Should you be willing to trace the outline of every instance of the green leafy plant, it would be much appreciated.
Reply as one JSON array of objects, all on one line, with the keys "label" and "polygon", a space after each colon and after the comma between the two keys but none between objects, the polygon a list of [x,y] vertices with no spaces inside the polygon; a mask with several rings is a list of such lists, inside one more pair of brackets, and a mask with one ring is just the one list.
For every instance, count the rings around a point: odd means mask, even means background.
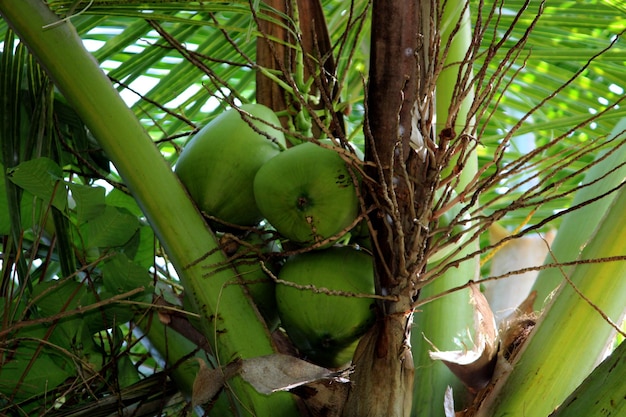
[{"label": "green leafy plant", "polygon": [[[251,415],[424,416],[529,414],[539,416],[570,412],[581,397],[589,415],[603,407],[624,408],[608,385],[604,403],[586,401],[623,360],[623,344],[594,372],[604,354],[619,343],[624,310],[623,185],[624,155],[623,6],[612,1],[586,3],[509,1],[505,3],[373,1],[153,2],[0,0],[2,43],[0,65],[2,180],[0,187],[1,276],[0,291],[0,413],[12,415],[93,415],[99,406],[101,413]],[[296,177],[289,173],[311,161],[321,169],[313,153],[325,151],[339,161],[350,199],[332,199],[329,212],[309,214],[337,225],[304,246],[267,213],[242,221],[206,209],[174,165],[184,166],[189,136],[212,120],[250,108],[250,102],[268,106],[279,118],[262,115],[244,127],[283,134],[295,145],[262,165],[261,170],[296,149],[310,149],[291,171],[268,176],[247,205],[278,200],[269,186],[282,190]],[[321,257],[335,241],[373,260],[374,288],[334,289],[324,281],[277,286],[298,296],[368,305],[365,324],[348,344],[353,366],[333,372],[303,364],[309,357],[283,310],[281,327],[255,289],[273,292],[292,258]],[[475,281],[497,281],[540,270],[527,305],[495,331],[489,308],[479,295]],[[491,276],[490,268],[506,244],[558,230],[544,264],[520,264]],[[240,155],[207,155],[207,167],[228,157],[245,164],[258,155],[239,143]],[[490,241],[487,234],[497,225],[507,232]],[[325,176],[314,171],[302,176],[315,184]],[[226,196],[224,189],[212,188],[206,198]],[[313,311],[324,303],[310,302],[306,309]],[[201,160],[188,172],[200,174]],[[239,181],[225,191],[239,193]],[[230,163],[231,175],[244,172]]]}]

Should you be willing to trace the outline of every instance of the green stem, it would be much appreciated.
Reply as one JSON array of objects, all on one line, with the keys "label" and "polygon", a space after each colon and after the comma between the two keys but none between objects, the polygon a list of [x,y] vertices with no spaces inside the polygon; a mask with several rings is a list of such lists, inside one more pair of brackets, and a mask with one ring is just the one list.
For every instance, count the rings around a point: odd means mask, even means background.
[{"label": "green stem", "polygon": [[[55,84],[78,113],[114,164],[148,219],[164,247],[182,282],[203,318],[204,332],[222,364],[234,359],[266,355],[274,352],[268,331],[239,286],[227,284],[236,280],[235,272],[230,268],[215,269],[215,265],[224,265],[225,259],[212,232],[208,228],[199,212],[139,121],[125,104],[91,55],[87,52],[72,25],[61,21],[39,0],[0,0],[0,12],[47,71]],[[238,378],[230,383],[238,399],[255,415],[297,415],[294,401],[290,394],[262,396]]]},{"label": "green stem", "polygon": [[[457,350],[461,348],[453,341],[460,335],[464,335],[468,329],[474,329],[473,313],[468,290],[463,290],[451,294],[423,306],[415,315],[411,341],[416,371],[416,378],[414,386],[413,416],[444,416],[443,399],[447,387],[452,386],[460,404],[467,399],[466,389],[443,363],[432,361],[428,352],[433,348],[424,340],[424,336],[440,350]],[[472,40],[469,11],[461,16],[465,1],[453,1],[446,3],[441,24],[441,46],[444,48],[458,22],[462,23],[459,31],[455,34],[445,60],[445,68],[437,78],[436,103],[437,119],[440,124],[437,134],[445,126],[454,128],[458,133],[471,127],[472,120],[468,120],[469,109],[473,100],[473,93],[467,96],[456,111],[450,107],[459,101],[455,96],[455,87],[459,74],[467,71],[466,66],[458,64],[463,61]],[[468,280],[478,278],[479,261],[476,257],[462,263],[445,273],[423,289],[420,294],[421,299],[445,292],[451,288],[465,284]],[[475,175],[478,169],[476,153],[472,153],[465,161],[465,165],[458,179],[458,184],[454,184],[457,192],[462,192]],[[468,244],[457,256],[458,259],[478,250],[478,242],[474,241]],[[446,176],[456,164],[456,158],[443,170],[442,177]],[[454,120],[448,120],[450,115],[455,115]]]}]

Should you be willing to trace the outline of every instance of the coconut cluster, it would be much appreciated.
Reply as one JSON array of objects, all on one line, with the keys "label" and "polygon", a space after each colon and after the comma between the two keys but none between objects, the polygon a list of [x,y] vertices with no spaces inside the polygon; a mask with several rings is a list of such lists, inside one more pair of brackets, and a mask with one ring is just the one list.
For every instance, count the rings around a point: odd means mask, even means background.
[{"label": "coconut cluster", "polygon": [[[213,228],[229,235],[235,231],[248,230],[247,236],[257,237],[255,242],[236,241],[235,247],[225,251],[270,328],[274,330],[280,317],[281,328],[304,357],[325,366],[338,367],[350,361],[357,342],[374,320],[373,299],[367,296],[374,293],[373,264],[369,253],[355,245],[346,245],[346,233],[353,227],[359,213],[358,184],[354,171],[328,140],[322,144],[307,142],[288,148],[278,119],[271,109],[258,104],[248,104],[240,108],[225,111],[199,131],[186,145],[175,167],[176,173],[201,211],[208,217]],[[305,248],[278,263],[266,261],[279,256],[266,256],[275,251],[279,244]],[[259,239],[260,234],[248,232],[253,228],[258,231],[260,224],[270,230],[273,246]],[[340,238],[345,245],[337,245]]]}]

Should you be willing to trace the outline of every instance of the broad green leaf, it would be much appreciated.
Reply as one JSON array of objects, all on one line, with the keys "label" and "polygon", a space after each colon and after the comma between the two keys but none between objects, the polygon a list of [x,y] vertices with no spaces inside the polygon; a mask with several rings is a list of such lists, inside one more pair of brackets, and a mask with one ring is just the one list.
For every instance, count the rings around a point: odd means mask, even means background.
[{"label": "broad green leaf", "polygon": [[114,207],[123,208],[127,210],[131,213],[139,217],[143,215],[143,213],[138,205],[136,200],[130,195],[118,189],[114,189],[107,193],[105,198],[106,204]]},{"label": "broad green leaf", "polygon": [[[132,304],[124,302],[129,300],[112,300],[113,297],[119,294],[113,293],[104,288],[100,290],[98,295],[102,306],[93,312],[85,316],[86,326],[89,330],[89,334],[94,335],[99,332],[105,332],[112,331],[119,332],[121,326],[132,320],[137,315],[138,309],[134,308]],[[100,342],[105,343],[108,350],[114,351],[119,349],[123,339],[119,338],[112,340],[107,337],[98,336],[94,336],[96,339],[100,337]],[[144,298],[135,301],[149,302],[147,294]],[[145,294],[145,292],[134,297],[135,299]],[[101,351],[95,350],[96,354]]]},{"label": "broad green leaf", "polygon": [[46,202],[50,202],[55,207],[63,212],[67,206],[67,193],[63,179],[63,174],[61,169],[55,162],[48,158],[39,158],[28,161],[25,161],[7,172],[8,178],[15,184]]},{"label": "broad green leaf", "polygon": [[117,383],[122,387],[127,387],[139,381],[140,380],[140,376],[135,366],[128,355],[124,355],[117,358]]},{"label": "broad green leaf", "polygon": [[154,266],[155,248],[156,241],[155,240],[154,231],[147,225],[141,225],[139,229],[121,249],[121,251],[136,263],[146,269]]},{"label": "broad green leaf", "polygon": [[[61,281],[52,281],[39,283],[33,290],[33,296],[40,314],[45,317],[51,317],[66,312],[75,310],[81,307],[85,307],[96,302],[96,298],[94,294],[90,292],[86,286],[70,279],[66,279]],[[74,349],[85,336],[90,337],[90,333],[87,331],[85,317],[83,314],[77,312],[54,322],[52,336],[57,344],[70,351]],[[98,315],[97,312],[87,312],[87,315]]]},{"label": "broad green leaf", "polygon": [[[54,389],[74,374],[67,371],[64,366],[59,366],[60,361],[58,357],[49,355],[45,353],[41,353],[33,360],[26,354],[22,354],[18,349],[18,358],[3,364],[0,374],[0,391],[5,396],[9,397],[15,394],[15,400],[23,400],[35,396],[42,395]],[[18,381],[22,382],[17,386],[16,385]]]},{"label": "broad green leaf", "polygon": [[101,215],[105,209],[105,189],[102,187],[91,187],[78,184],[72,184],[68,187],[70,188],[72,197],[76,205],[76,224],[80,225],[86,222],[94,219]]},{"label": "broad green leaf", "polygon": [[131,213],[139,218],[139,229],[122,248],[123,252],[136,263],[146,268],[150,267],[154,264],[155,244],[155,237],[153,229],[143,219],[144,214],[134,198],[128,194],[118,189],[114,189],[107,193],[105,200],[107,205],[127,210]]},{"label": "broad green leaf", "polygon": [[104,287],[113,294],[120,294],[137,288],[144,287],[147,291],[151,288],[152,278],[146,269],[128,259],[125,255],[120,253],[107,260],[102,267]]},{"label": "broad green leaf", "polygon": [[[136,311],[131,304],[125,303],[121,303],[118,301],[108,303],[106,301],[119,294],[110,292],[106,289],[102,289],[99,293],[100,300],[105,304],[95,312],[86,316],[86,325],[91,333],[95,333],[112,329],[116,329],[120,326],[132,320],[136,316]],[[138,301],[148,302],[147,298]]]},{"label": "broad green leaf", "polygon": [[83,307],[94,303],[96,300],[95,296],[90,292],[86,286],[70,279],[64,279],[55,281],[43,282],[34,287],[32,296],[41,314],[45,317],[49,317],[64,311],[73,310],[79,307]]},{"label": "broad green leaf", "polygon": [[[20,211],[22,228],[26,230],[32,227],[34,222],[39,223],[40,218],[39,214],[42,203],[41,200],[37,201],[33,201],[34,198],[32,194],[27,192],[22,193]],[[0,235],[7,235],[10,233],[11,223],[9,216],[9,206],[7,198],[5,179],[5,171],[3,166],[0,162]]]},{"label": "broad green leaf", "polygon": [[618,348],[595,369],[555,412],[551,413],[549,417],[569,417],[590,416],[617,417],[626,414],[626,402],[624,398],[624,376],[626,372],[626,343],[621,343]]},{"label": "broad green leaf", "polygon": [[139,227],[139,220],[125,210],[109,206],[105,206],[103,212],[99,215],[84,223],[81,228],[82,234],[87,241],[87,247],[92,248],[106,248],[124,246],[137,231]]},{"label": "broad green leaf", "polygon": [[13,354],[11,359],[0,366],[0,392],[7,397],[14,395],[17,400],[23,400],[31,397],[48,393],[74,374],[74,368],[71,362],[62,353],[61,349],[55,349],[53,345],[43,344],[43,349],[38,349],[42,344],[41,340],[45,339],[48,329],[45,325],[24,329],[18,333],[18,338],[13,341],[18,343],[12,347]]}]

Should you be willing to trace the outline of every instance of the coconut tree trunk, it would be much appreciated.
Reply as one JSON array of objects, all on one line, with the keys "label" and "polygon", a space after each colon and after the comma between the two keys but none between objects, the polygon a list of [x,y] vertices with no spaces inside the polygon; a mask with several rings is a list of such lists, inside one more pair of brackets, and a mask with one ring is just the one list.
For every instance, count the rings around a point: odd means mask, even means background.
[{"label": "coconut tree trunk", "polygon": [[367,173],[372,181],[365,181],[367,204],[373,207],[369,219],[374,251],[376,284],[377,293],[389,298],[378,303],[378,319],[376,324],[361,340],[353,361],[355,368],[351,389],[343,416],[409,416],[411,409],[414,369],[409,340],[412,317],[412,303],[417,299],[419,275],[423,271],[430,206],[436,173],[429,164],[425,145],[431,141],[429,123],[426,117],[429,110],[419,104],[432,101],[424,99],[428,66],[420,40],[422,16],[430,17],[429,4],[424,5],[416,0],[384,0],[373,2],[370,77],[368,89],[366,131],[366,159],[369,164]]}]

